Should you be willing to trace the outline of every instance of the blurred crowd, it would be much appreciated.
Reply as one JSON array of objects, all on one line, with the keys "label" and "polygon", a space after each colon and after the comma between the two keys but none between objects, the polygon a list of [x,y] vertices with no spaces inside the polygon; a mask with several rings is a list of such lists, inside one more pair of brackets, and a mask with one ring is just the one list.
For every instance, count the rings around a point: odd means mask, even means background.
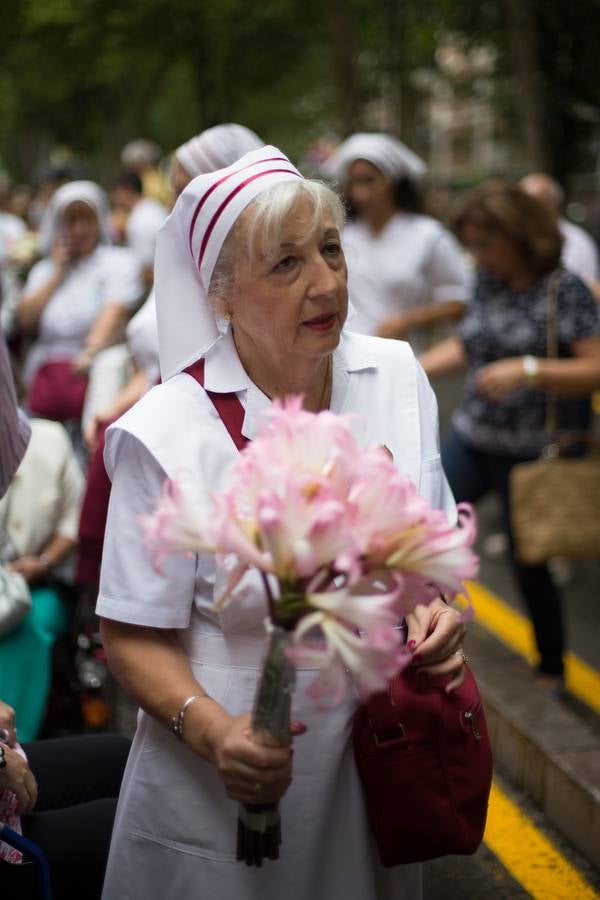
[{"label": "blurred crowd", "polygon": [[[119,176],[103,187],[66,165],[46,168],[31,184],[11,184],[7,177],[0,178],[0,323],[8,346],[20,403],[32,423],[29,449],[0,506],[0,564],[25,579],[32,598],[31,610],[17,627],[0,627],[0,696],[17,710],[20,732],[25,741],[75,725],[53,695],[57,677],[56,646],[67,639],[68,655],[83,662],[78,679],[94,687],[103,680],[102,651],[92,626],[110,487],[102,459],[105,429],[160,380],[157,330],[152,288],[155,239],[177,196],[195,176],[227,166],[264,141],[244,126],[229,124],[207,129],[167,155],[151,140],[134,140],[122,149]],[[596,350],[600,272],[597,246],[588,232],[564,217],[565,199],[562,187],[545,173],[526,173],[519,184],[491,181],[450,205],[444,200],[444,222],[439,212],[440,189],[427,191],[427,166],[405,144],[388,134],[357,134],[339,144],[328,137],[308,148],[300,165],[332,183],[343,193],[348,214],[343,240],[349,272],[351,311],[347,328],[363,333],[409,341],[436,387],[452,371],[464,369],[466,378],[441,456],[457,500],[476,500],[490,489],[499,493],[503,510],[496,542],[509,557],[511,542],[506,475],[515,461],[536,456],[544,444],[545,390],[565,393],[562,428],[590,427],[592,394],[598,386]],[[551,569],[525,567],[512,562],[535,627],[542,675],[561,680],[564,643],[559,594]],[[559,295],[561,357],[577,361],[574,368],[545,374],[544,320],[548,278],[560,266],[564,268]],[[111,709],[90,701],[79,726],[106,727]],[[65,690],[72,690],[74,673],[71,659]],[[92,624],[82,633],[82,608]]]}]

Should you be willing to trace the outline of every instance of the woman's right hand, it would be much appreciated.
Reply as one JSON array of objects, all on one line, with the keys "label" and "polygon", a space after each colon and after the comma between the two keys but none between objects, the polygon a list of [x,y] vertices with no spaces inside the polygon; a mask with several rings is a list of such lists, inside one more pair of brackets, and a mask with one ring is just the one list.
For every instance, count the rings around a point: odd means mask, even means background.
[{"label": "woman's right hand", "polygon": [[[224,712],[206,727],[204,736],[210,760],[215,766],[230,799],[247,804],[273,803],[279,801],[287,791],[292,779],[292,763],[293,751],[291,747],[267,746],[256,743],[252,737],[250,715],[231,716]],[[193,745],[190,734],[187,742]]]},{"label": "woman's right hand", "polygon": [[62,275],[71,261],[71,254],[69,242],[64,238],[59,238],[53,245],[51,253],[52,259],[56,270]]},{"label": "woman's right hand", "polygon": [[112,413],[108,411],[106,412],[100,412],[94,415],[86,424],[83,430],[83,435],[89,454],[95,451],[98,441],[98,435],[101,428],[109,422],[112,417]]},{"label": "woman's right hand", "polygon": [[0,789],[7,789],[16,793],[18,804],[17,814],[23,815],[29,812],[34,808],[37,801],[38,791],[36,780],[26,760],[20,753],[3,744],[6,766],[0,770]]}]

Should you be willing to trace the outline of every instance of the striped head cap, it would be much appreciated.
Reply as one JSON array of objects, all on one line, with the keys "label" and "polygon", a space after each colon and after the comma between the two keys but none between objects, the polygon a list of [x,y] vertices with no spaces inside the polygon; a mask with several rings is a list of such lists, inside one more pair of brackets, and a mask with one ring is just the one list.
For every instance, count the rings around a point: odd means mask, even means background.
[{"label": "striped head cap", "polygon": [[276,183],[298,179],[303,177],[283,153],[273,146],[267,146],[246,154],[229,167],[196,177],[183,191],[159,233],[156,248],[154,285],[155,289],[161,373],[163,381],[176,374],[204,355],[223,334],[223,324],[218,321],[208,301],[208,291],[214,268],[225,240],[240,215],[253,199]]}]

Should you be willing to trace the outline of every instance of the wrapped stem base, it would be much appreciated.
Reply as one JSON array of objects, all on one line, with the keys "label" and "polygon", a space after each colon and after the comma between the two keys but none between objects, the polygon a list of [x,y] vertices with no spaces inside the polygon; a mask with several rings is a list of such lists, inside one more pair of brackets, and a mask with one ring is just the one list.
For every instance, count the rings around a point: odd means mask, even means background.
[{"label": "wrapped stem base", "polygon": [[[285,652],[290,634],[280,627],[269,625],[269,644],[261,676],[256,692],[252,717],[253,738],[258,744],[284,746],[291,744],[290,722],[291,718],[291,698],[295,683],[295,671]],[[237,849],[237,859],[251,866],[261,867],[264,859],[279,859],[279,848],[281,844],[281,825],[279,804],[275,803],[265,804],[240,804],[238,816]]]}]

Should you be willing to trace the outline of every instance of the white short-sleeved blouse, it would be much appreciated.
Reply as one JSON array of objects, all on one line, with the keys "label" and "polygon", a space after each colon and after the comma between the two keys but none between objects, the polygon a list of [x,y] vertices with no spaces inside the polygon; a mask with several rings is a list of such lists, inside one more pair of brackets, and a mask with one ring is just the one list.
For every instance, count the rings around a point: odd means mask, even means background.
[{"label": "white short-sleeved blouse", "polygon": [[422,215],[398,213],[391,218],[381,232],[374,234],[366,222],[359,220],[349,222],[344,229],[343,242],[349,275],[348,279],[350,299],[356,313],[349,324],[353,331],[364,334],[375,334],[382,321],[391,316],[430,304],[452,300],[468,301],[471,279],[458,244],[452,235],[435,219]]},{"label": "white short-sleeved blouse", "polygon": [[[30,380],[37,369],[47,361],[72,358],[82,349],[87,335],[100,311],[107,302],[115,302],[127,307],[133,307],[143,296],[144,288],[141,278],[140,264],[129,249],[99,244],[94,251],[79,262],[70,266],[62,282],[49,299],[40,318],[37,337],[26,358],[24,372],[26,381]],[[25,296],[40,289],[51,279],[55,263],[49,258],[44,258],[33,267],[27,280],[24,291]]]}]

